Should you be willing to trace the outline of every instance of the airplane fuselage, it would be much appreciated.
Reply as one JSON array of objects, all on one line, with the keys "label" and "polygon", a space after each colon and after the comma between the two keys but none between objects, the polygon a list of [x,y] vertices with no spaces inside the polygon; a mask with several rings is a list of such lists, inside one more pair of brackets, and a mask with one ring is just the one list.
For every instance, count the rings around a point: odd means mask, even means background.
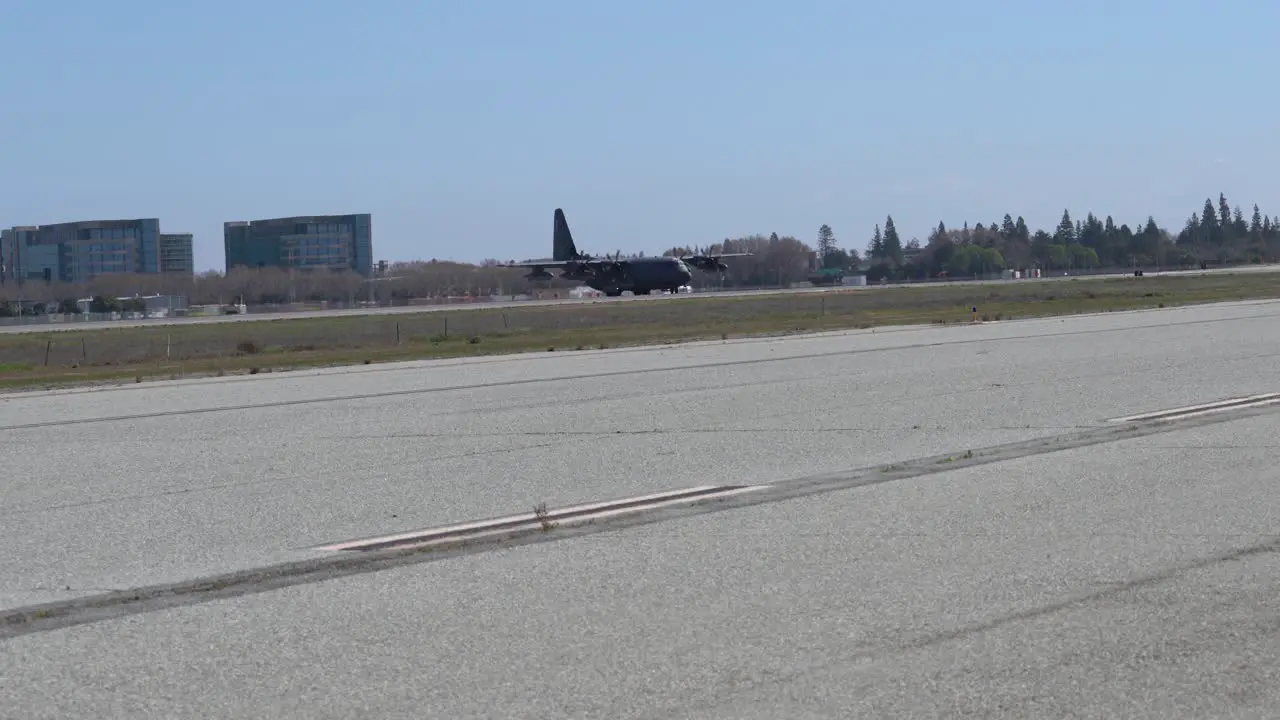
[{"label": "airplane fuselage", "polygon": [[616,296],[627,290],[638,295],[659,291],[678,292],[680,287],[689,285],[692,279],[692,273],[688,266],[678,258],[661,256],[623,259],[611,262],[566,268],[561,277],[568,280],[578,281],[609,296]]}]

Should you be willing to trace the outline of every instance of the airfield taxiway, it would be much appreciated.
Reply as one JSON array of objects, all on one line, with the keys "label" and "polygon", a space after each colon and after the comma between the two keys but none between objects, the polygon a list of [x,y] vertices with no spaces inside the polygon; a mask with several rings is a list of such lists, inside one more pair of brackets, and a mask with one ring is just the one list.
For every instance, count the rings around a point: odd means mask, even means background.
[{"label": "airfield taxiway", "polygon": [[[681,516],[649,525],[400,567],[30,633],[13,627],[0,643],[0,715],[130,717],[261,715],[489,717],[812,717],[855,714],[1134,715],[1273,714],[1280,705],[1279,495],[1275,493],[1280,407],[1259,404],[1279,389],[1280,302],[1255,302],[951,327],[924,327],[658,348],[432,362],[0,396],[0,456],[6,468],[0,512],[0,608],[46,602],[293,561],[326,562],[324,545],[513,513],[703,485],[770,485],[753,505]],[[1201,416],[1164,428],[1126,416],[1250,396],[1256,407]],[[909,474],[814,495],[785,497],[788,485],[837,481],[852,469],[892,471],[922,459]],[[1086,438],[1089,445],[1048,453],[1029,444],[962,469],[966,452],[1062,437]]]}]

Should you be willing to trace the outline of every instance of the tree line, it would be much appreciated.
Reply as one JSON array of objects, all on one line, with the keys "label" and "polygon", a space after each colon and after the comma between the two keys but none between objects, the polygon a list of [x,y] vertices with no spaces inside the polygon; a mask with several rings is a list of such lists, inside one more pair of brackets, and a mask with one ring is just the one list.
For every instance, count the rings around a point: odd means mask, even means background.
[{"label": "tree line", "polygon": [[1186,267],[1274,262],[1280,257],[1280,216],[1266,216],[1255,203],[1248,220],[1239,205],[1232,206],[1221,192],[1216,203],[1207,198],[1202,208],[1190,215],[1176,232],[1160,227],[1151,215],[1141,223],[1117,225],[1112,215],[1101,219],[1091,211],[1082,219],[1075,219],[1067,208],[1055,228],[1031,231],[1023,217],[1005,214],[1002,220],[950,228],[942,221],[931,231],[923,244],[915,237],[903,244],[891,216],[875,227],[862,259],[856,251],[839,249],[829,226],[820,227],[816,244],[823,267],[844,269],[863,268],[869,280],[922,280],[931,278],[985,276],[1007,269],[1057,271],[1159,267]]},{"label": "tree line", "polygon": [[[671,247],[663,255],[748,252],[751,256],[725,259],[729,269],[721,274],[694,272],[695,288],[779,287],[807,280],[815,265],[866,274],[869,281],[959,278],[996,274],[1006,269],[1060,271],[1118,268],[1178,267],[1273,262],[1280,256],[1280,216],[1267,216],[1255,204],[1248,216],[1221,193],[1216,204],[1209,198],[1174,231],[1160,227],[1151,216],[1131,226],[1090,212],[1079,220],[1066,208],[1056,227],[1031,231],[1023,217],[1006,214],[1001,220],[950,227],[940,221],[922,242],[915,236],[904,242],[891,215],[873,228],[863,249],[841,247],[831,226],[823,223],[812,245],[793,236],[774,233],[727,239],[701,247]],[[238,268],[226,273],[213,271],[192,275],[104,275],[82,284],[34,281],[0,286],[0,315],[74,307],[77,299],[101,298],[103,307],[124,307],[124,298],[157,294],[184,295],[190,304],[280,305],[315,302],[400,304],[427,299],[521,295],[549,287],[525,278],[527,270],[504,268],[491,258],[476,264],[434,260],[393,263],[381,266],[371,279],[349,272]],[[567,290],[571,284],[555,280],[550,287]]]}]

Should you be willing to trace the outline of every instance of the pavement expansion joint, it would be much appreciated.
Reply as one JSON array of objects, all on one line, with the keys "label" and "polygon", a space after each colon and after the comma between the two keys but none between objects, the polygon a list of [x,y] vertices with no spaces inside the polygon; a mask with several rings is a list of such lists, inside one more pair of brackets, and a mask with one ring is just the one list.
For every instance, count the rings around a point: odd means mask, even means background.
[{"label": "pavement expansion joint", "polygon": [[1228,399],[1195,405],[1150,412],[1111,419],[1109,423],[1148,422],[1165,422],[1252,408],[1261,408],[1280,403],[1280,392],[1276,392]]},{"label": "pavement expansion joint", "polygon": [[705,486],[551,510],[542,505],[535,508],[533,512],[476,522],[326,545],[316,549],[324,551],[358,551],[365,552],[410,546],[419,547],[451,540],[491,536],[495,533],[540,529],[545,531],[564,526],[588,523],[600,519],[676,505],[690,501],[721,497],[762,490],[770,486],[764,485],[750,486],[730,485],[726,486]]},{"label": "pavement expansion joint", "polygon": [[270,566],[11,609],[0,610],[0,639],[255,593],[424,562],[450,559],[484,552],[637,527],[663,521],[926,476],[943,476],[952,471],[1084,447],[1128,440],[1258,416],[1280,409],[1279,394],[1244,398],[1123,418],[1084,431],[903,461],[886,465],[798,478],[761,485],[703,486],[548,511],[542,511],[459,525],[311,548],[308,556]]}]

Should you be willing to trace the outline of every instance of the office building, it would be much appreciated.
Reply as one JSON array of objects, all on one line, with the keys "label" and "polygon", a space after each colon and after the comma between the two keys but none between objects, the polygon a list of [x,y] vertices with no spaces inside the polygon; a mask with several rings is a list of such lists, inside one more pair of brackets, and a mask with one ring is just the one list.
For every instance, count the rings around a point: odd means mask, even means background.
[{"label": "office building", "polygon": [[184,273],[190,275],[194,273],[193,235],[189,233],[183,234],[161,234],[159,242],[159,256],[158,265],[160,273]]},{"label": "office building", "polygon": [[[36,226],[18,226],[0,232],[0,262],[5,282],[32,281],[82,283],[103,274],[161,273],[161,238],[158,218],[82,221]],[[190,254],[191,236],[187,234],[185,242]],[[181,247],[183,241],[175,241],[174,245]]]},{"label": "office building", "polygon": [[227,271],[240,267],[256,268],[273,267],[307,270],[318,268],[334,270],[352,270],[366,277],[372,273],[371,214],[352,214],[345,215],[305,216],[224,223],[224,237]]},{"label": "office building", "polygon": [[29,276],[50,281],[58,277],[59,267],[57,246],[44,246],[32,244],[37,237],[39,228],[34,226],[17,226],[9,229],[0,230],[0,284],[18,283]]}]

